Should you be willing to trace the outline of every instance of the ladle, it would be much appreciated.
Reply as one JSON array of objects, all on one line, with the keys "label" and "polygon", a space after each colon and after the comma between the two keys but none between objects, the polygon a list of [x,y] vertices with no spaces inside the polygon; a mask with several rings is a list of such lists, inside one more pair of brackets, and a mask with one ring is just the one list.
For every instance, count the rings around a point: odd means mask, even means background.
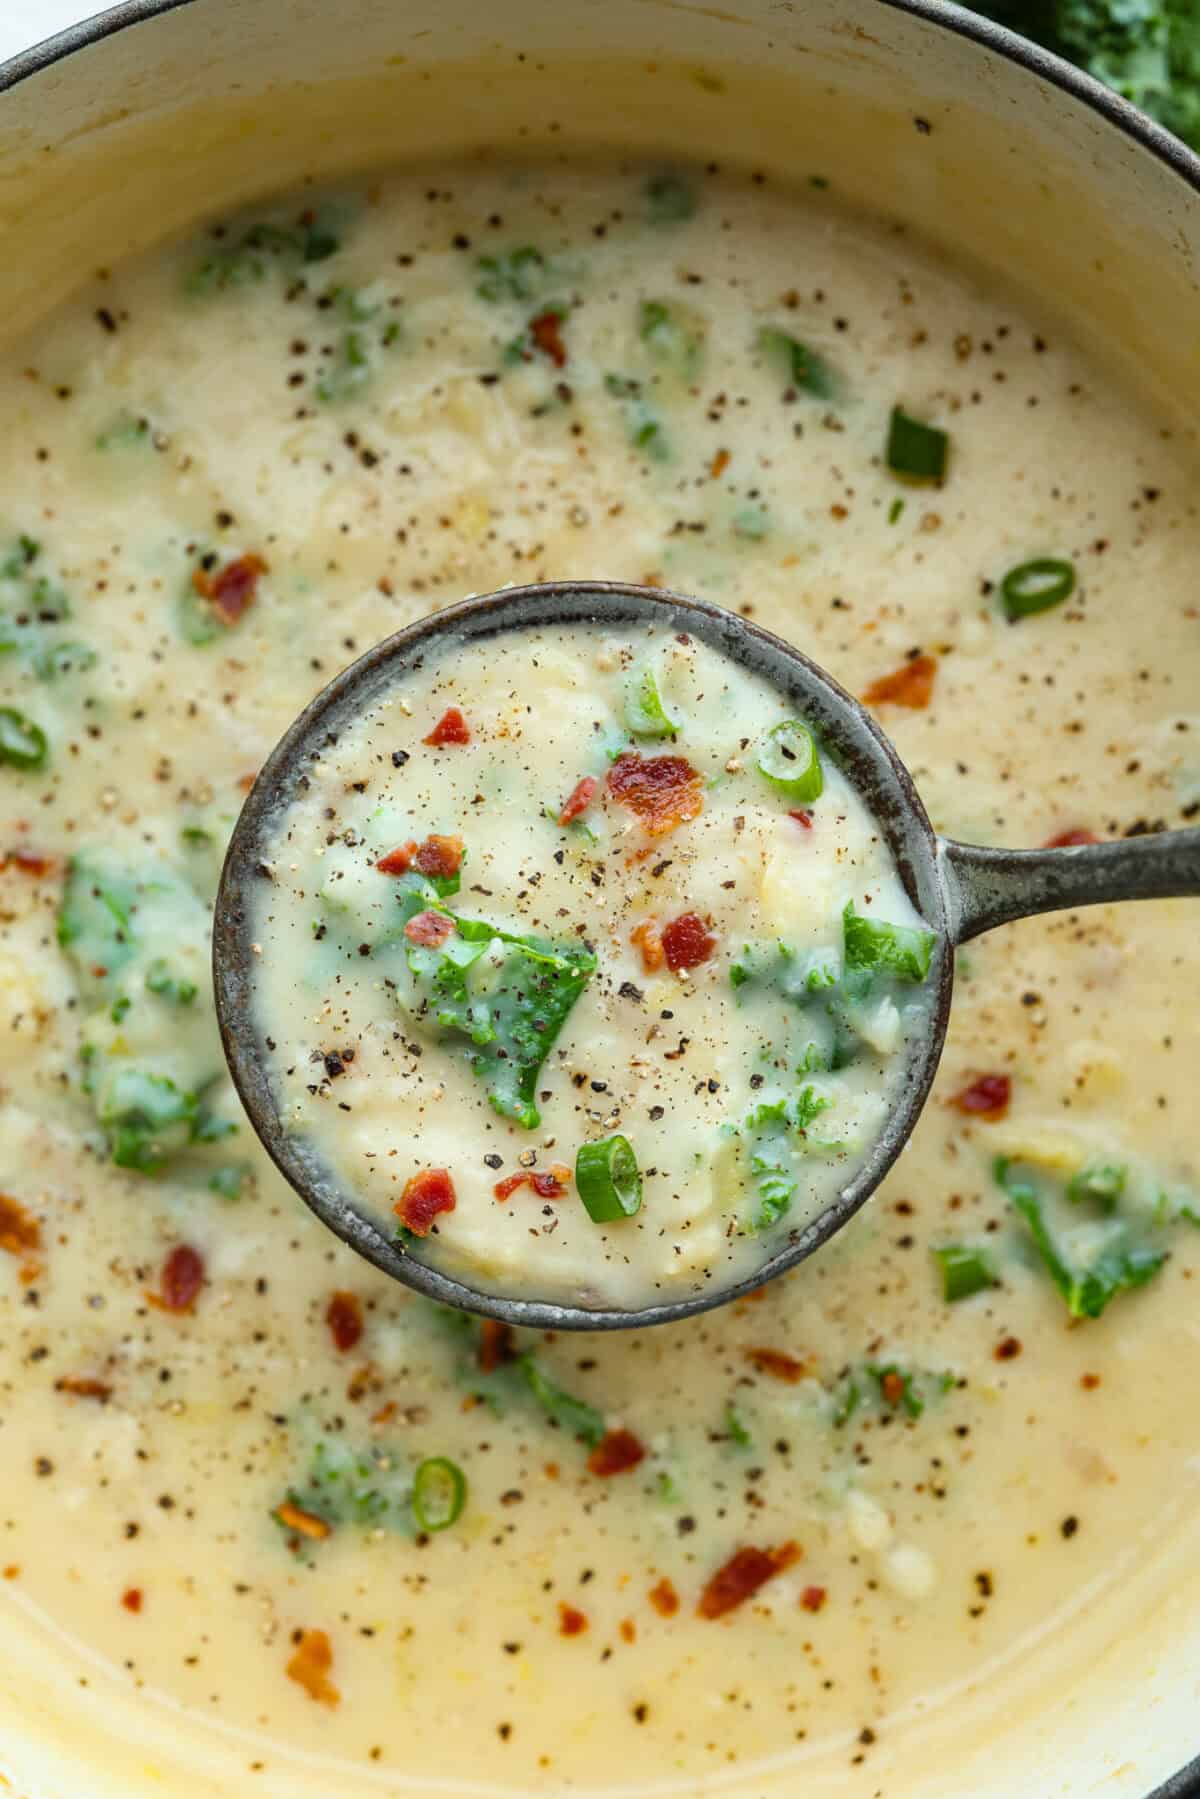
[{"label": "ladle", "polygon": [[[340,673],[299,716],[267,759],[242,809],[225,858],[214,920],[214,980],[221,1035],[232,1077],[254,1128],[279,1169],[312,1211],[348,1245],[394,1278],[437,1300],[515,1325],[552,1329],[619,1329],[676,1320],[733,1299],[803,1261],[856,1213],[890,1169],[917,1122],[935,1076],[949,1021],[956,947],[993,928],[1025,916],[1091,904],[1200,894],[1200,828],[1091,845],[1019,851],[962,844],[936,834],[907,770],[879,726],[863,706],[796,648],[744,618],[704,601],[656,589],[614,583],[561,581],[477,597],[432,614],[381,642]],[[453,1279],[397,1243],[356,1194],[342,1190],[305,1140],[284,1130],[268,1072],[268,1058],[251,1002],[253,962],[250,892],[262,876],[274,830],[308,764],[415,663],[453,641],[477,643],[504,632],[597,623],[618,632],[651,628],[689,633],[776,687],[861,794],[888,843],[909,897],[938,937],[929,977],[931,1007],[928,1037],[910,1046],[904,1094],[866,1160],[823,1212],[792,1236],[748,1279],[636,1310],[588,1308],[492,1294]]]}]

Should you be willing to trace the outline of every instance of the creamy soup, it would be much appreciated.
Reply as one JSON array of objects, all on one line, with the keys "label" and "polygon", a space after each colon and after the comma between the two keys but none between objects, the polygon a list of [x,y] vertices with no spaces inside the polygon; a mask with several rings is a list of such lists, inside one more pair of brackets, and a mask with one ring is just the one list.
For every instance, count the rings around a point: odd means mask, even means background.
[{"label": "creamy soup", "polygon": [[382,635],[461,595],[548,577],[654,580],[707,595],[784,633],[879,710],[941,830],[1014,845],[1175,826],[1200,805],[1195,475],[1165,431],[1041,316],[812,191],[708,173],[562,164],[398,172],[336,195],[270,206],[103,278],[3,360],[0,786],[3,802],[0,1419],[5,1455],[0,1596],[93,1694],[120,1684],[186,1739],[220,1727],[245,1771],[237,1791],[286,1793],[306,1757],[325,1757],[328,1792],[636,1788],[653,1782],[894,1797],[889,1757],[938,1728],[937,1768],[1023,1714],[1087,1708],[1091,1671],[1194,1494],[1200,1427],[1186,1369],[1195,1346],[1194,909],[1182,901],[1066,915],[1003,930],[960,955],[954,1016],[937,1087],[910,1146],[870,1205],[824,1251],[757,1297],[675,1326],[615,1335],[517,1335],[438,1311],[343,1250],[270,1169],[225,1078],[206,970],[211,899],[230,825],[265,754],[313,692]]},{"label": "creamy soup", "polygon": [[657,631],[635,640],[583,625],[449,644],[405,671],[364,716],[304,757],[293,799],[273,824],[247,922],[256,1018],[281,1119],[347,1192],[368,1200],[403,1243],[476,1286],[576,1304],[637,1306],[731,1284],[804,1229],[850,1184],[885,1122],[930,1019],[924,991],[934,942],[908,900],[886,843],[862,800],[772,685],[686,634]]}]

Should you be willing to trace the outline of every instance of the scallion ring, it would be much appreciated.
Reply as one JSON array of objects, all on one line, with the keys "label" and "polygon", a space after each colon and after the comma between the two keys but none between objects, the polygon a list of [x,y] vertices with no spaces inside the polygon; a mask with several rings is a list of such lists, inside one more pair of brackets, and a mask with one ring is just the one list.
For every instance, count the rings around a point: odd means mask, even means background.
[{"label": "scallion ring", "polygon": [[47,752],[47,739],[43,730],[32,720],[14,708],[0,706],[0,762],[21,770],[37,770],[45,764]]},{"label": "scallion ring", "polygon": [[609,1223],[637,1214],[642,1202],[642,1180],[633,1148],[625,1136],[615,1135],[607,1139],[582,1145],[577,1154],[575,1173],[576,1188],[590,1218],[596,1223]]},{"label": "scallion ring", "polygon": [[789,800],[805,803],[818,799],[823,790],[823,773],[816,745],[811,732],[799,719],[787,719],[776,725],[768,732],[757,759],[758,771],[768,783]]},{"label": "scallion ring", "polygon": [[1066,601],[1076,588],[1076,573],[1073,565],[1066,560],[1045,557],[1032,559],[1009,570],[1001,581],[1002,602],[1007,619],[1011,622],[1046,611]]},{"label": "scallion ring", "polygon": [[458,1465],[444,1456],[422,1461],[415,1471],[411,1502],[414,1517],[419,1529],[428,1532],[442,1531],[455,1523],[463,1511],[467,1495],[467,1480]]},{"label": "scallion ring", "polygon": [[948,458],[949,440],[947,432],[912,417],[897,405],[891,411],[886,449],[886,464],[892,473],[904,479],[915,482],[941,483],[945,477]]},{"label": "scallion ring", "polygon": [[624,710],[626,727],[634,736],[646,738],[660,738],[675,735],[679,730],[683,721],[671,713],[662,696],[654,666],[647,661],[633,676],[626,694]]}]

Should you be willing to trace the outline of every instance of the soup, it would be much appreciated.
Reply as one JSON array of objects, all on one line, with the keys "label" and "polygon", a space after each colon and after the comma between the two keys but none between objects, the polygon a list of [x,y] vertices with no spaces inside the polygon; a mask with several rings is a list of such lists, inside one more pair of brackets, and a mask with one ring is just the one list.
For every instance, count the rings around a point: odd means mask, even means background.
[{"label": "soup", "polygon": [[1169,1538],[1198,1437],[1187,1381],[1196,1236],[1189,907],[1174,902],[1028,921],[965,952],[939,1085],[906,1152],[868,1208],[818,1256],[756,1298],[681,1325],[616,1336],[525,1337],[437,1311],[352,1258],[300,1205],[260,1154],[225,1078],[206,972],[210,906],[227,834],[263,756],[314,691],[379,637],[466,592],[551,577],[646,579],[701,593],[783,632],[879,710],[941,830],[1009,844],[1140,832],[1192,816],[1197,785],[1192,474],[1165,433],[1044,320],[822,192],[687,170],[470,164],[266,207],[101,280],[5,358],[3,633],[3,1263],[4,1600],[66,1633],[85,1683],[101,1663],[186,1731],[245,1730],[246,1790],[317,1753],[333,1758],[332,1789],[486,1779],[517,1792],[720,1777],[757,1792],[772,1766],[874,1795],[888,1753],[951,1708],[963,1741],[1001,1730],[1022,1667],[1050,1637],[1056,1656],[1036,1704],[1084,1703],[1111,1592],[1136,1589],[1148,1543]]}]

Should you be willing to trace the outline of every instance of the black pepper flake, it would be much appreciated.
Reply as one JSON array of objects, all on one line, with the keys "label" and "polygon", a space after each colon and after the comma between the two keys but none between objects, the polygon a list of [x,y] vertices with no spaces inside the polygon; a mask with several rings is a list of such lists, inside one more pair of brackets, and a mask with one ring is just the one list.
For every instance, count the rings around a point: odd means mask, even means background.
[{"label": "black pepper flake", "polygon": [[112,313],[107,307],[98,307],[95,312],[95,318],[104,331],[110,334],[116,334],[118,327],[117,322]]},{"label": "black pepper flake", "polygon": [[1079,1528],[1079,1519],[1074,1515],[1069,1515],[1061,1522],[1060,1531],[1064,1539],[1070,1539],[1076,1534]]},{"label": "black pepper flake", "polygon": [[644,992],[629,980],[622,982],[618,990],[619,997],[639,1003],[644,1000]]},{"label": "black pepper flake", "polygon": [[502,1165],[502,1158],[499,1154],[491,1153],[483,1157],[485,1165],[494,1170],[498,1170]]},{"label": "black pepper flake", "polygon": [[403,767],[410,758],[409,752],[398,749],[391,752],[391,758],[393,766],[397,768]]}]

